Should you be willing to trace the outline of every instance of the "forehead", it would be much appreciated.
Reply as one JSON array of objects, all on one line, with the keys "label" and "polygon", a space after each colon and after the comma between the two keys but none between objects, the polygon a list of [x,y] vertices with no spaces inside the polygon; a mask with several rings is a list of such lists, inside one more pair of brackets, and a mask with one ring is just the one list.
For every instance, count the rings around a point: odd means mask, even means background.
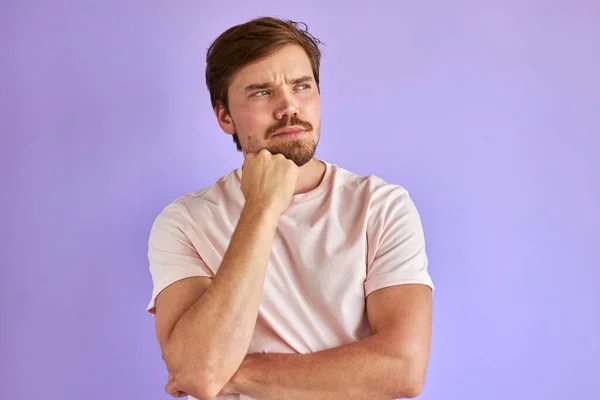
[{"label": "forehead", "polygon": [[310,61],[305,51],[299,45],[285,45],[282,49],[271,55],[248,65],[239,70],[234,76],[230,87],[235,91],[241,90],[248,85],[266,82],[272,82],[283,83],[284,80],[289,80],[307,75],[314,78]]}]

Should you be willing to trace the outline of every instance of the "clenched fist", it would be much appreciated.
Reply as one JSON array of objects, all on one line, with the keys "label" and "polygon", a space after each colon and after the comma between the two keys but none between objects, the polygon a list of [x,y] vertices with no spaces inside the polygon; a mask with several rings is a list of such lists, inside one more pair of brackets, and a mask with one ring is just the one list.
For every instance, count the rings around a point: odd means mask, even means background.
[{"label": "clenched fist", "polygon": [[299,174],[299,167],[292,161],[279,154],[273,155],[268,150],[264,149],[256,154],[247,153],[244,161],[241,188],[247,204],[249,204],[253,207],[263,207],[267,210],[277,213],[277,218],[285,213],[291,201]]}]

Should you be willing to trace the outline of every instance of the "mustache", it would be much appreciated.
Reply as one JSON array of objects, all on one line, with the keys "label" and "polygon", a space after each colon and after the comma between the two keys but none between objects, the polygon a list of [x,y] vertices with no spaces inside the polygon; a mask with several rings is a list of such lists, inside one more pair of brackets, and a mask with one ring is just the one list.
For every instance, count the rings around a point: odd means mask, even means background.
[{"label": "mustache", "polygon": [[310,122],[302,120],[294,116],[283,119],[273,126],[268,128],[266,134],[267,138],[271,136],[278,131],[284,128],[288,127],[297,126],[301,127],[307,131],[307,132],[311,132],[313,130],[313,126]]}]

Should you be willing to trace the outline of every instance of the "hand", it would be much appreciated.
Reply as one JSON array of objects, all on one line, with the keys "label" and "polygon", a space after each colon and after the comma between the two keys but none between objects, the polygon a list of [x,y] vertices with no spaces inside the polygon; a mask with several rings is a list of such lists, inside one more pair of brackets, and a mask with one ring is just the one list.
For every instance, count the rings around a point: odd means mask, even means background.
[{"label": "hand", "polygon": [[[189,396],[189,394],[181,390],[181,389],[175,380],[173,374],[169,372],[168,381],[165,387],[165,391],[170,395],[176,398],[179,398]],[[217,396],[223,396],[232,394],[236,394],[231,386],[231,383],[228,383],[219,393]]]},{"label": "hand", "polygon": [[244,161],[241,188],[247,204],[257,207],[263,207],[276,213],[278,217],[284,214],[288,207],[291,201],[299,174],[299,167],[292,161],[285,158],[282,154],[272,155],[268,150],[264,149],[257,154],[247,153]]},{"label": "hand", "polygon": [[[217,397],[241,393],[245,382],[248,378],[248,373],[252,372],[252,369],[256,370],[260,370],[260,359],[263,354],[257,353],[252,354],[247,354],[237,371],[230,380],[217,395]],[[166,392],[173,397],[179,398],[189,396],[189,394],[181,390],[181,388],[176,381],[173,374],[169,373],[167,385],[165,387]]]},{"label": "hand", "polygon": [[188,394],[181,390],[181,389],[175,380],[173,374],[169,372],[168,381],[165,387],[165,391],[170,395],[174,397],[179,398],[188,396]]}]

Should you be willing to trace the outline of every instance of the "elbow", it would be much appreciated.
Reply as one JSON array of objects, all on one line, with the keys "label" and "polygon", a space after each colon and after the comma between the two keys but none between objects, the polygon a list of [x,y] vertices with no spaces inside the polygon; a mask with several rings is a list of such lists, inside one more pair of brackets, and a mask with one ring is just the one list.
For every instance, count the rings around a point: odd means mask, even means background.
[{"label": "elbow", "polygon": [[214,381],[206,380],[197,382],[194,386],[194,393],[189,393],[199,400],[212,400],[218,396],[224,385],[220,385]]},{"label": "elbow", "polygon": [[423,389],[424,385],[424,381],[416,379],[403,379],[401,387],[394,388],[392,397],[393,399],[408,398],[414,398],[420,395]]},{"label": "elbow", "polygon": [[218,396],[223,389],[227,382],[220,378],[207,373],[199,374],[195,373],[192,375],[187,375],[191,390],[187,393],[200,400],[212,400]]},{"label": "elbow", "polygon": [[405,387],[400,395],[400,396],[394,398],[415,398],[421,394],[424,384],[415,383]]},{"label": "elbow", "polygon": [[204,363],[198,361],[204,357],[192,357],[184,351],[179,351],[170,346],[165,346],[162,352],[162,358],[170,374],[174,376],[178,386],[182,388],[184,392],[200,400],[211,400],[217,396],[228,381],[224,379],[224,374],[215,374],[219,369],[214,367],[210,367]]},{"label": "elbow", "polygon": [[193,369],[185,369],[174,375],[173,379],[180,391],[192,396],[199,400],[211,400],[218,396],[226,383],[221,379],[205,372],[200,372]]},{"label": "elbow", "polygon": [[392,388],[393,392],[393,399],[404,398],[414,398],[420,395],[423,390],[425,384],[426,370],[426,364],[415,365],[415,363],[410,363],[399,370],[396,375],[398,379],[395,380],[396,384],[394,388]]}]

